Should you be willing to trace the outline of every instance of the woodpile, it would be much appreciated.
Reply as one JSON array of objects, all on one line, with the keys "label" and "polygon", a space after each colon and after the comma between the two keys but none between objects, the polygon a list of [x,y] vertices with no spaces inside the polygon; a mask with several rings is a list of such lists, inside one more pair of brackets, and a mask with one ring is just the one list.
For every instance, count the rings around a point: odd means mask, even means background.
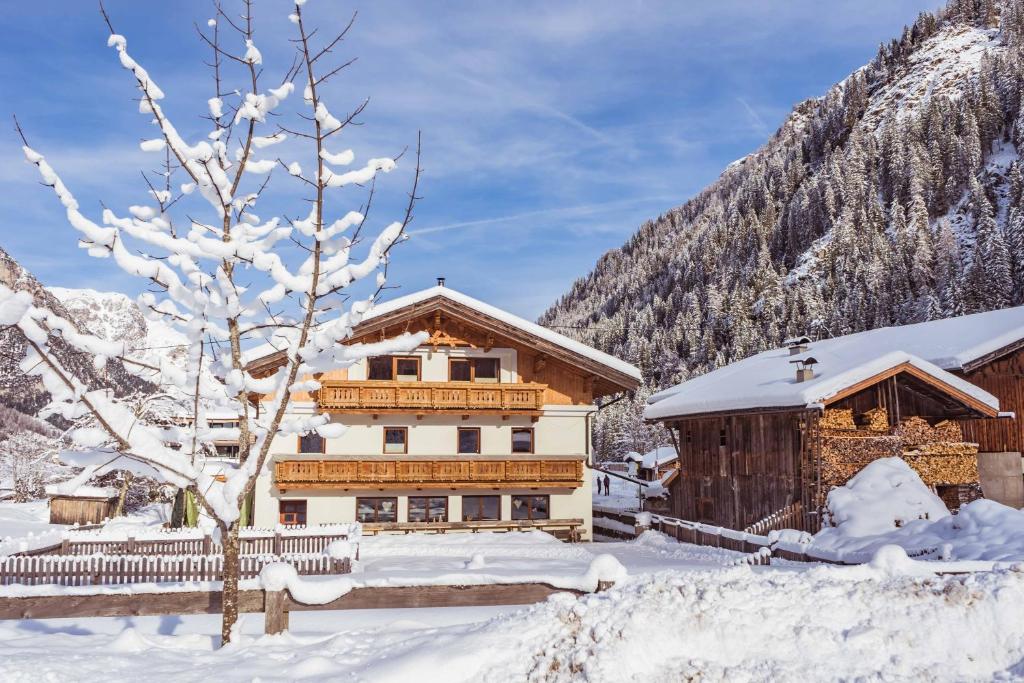
[{"label": "woodpile", "polygon": [[824,430],[855,430],[856,426],[853,415],[852,409],[826,409],[823,414],[819,419],[819,427]]},{"label": "woodpile", "polygon": [[866,423],[866,429],[873,432],[883,432],[887,433],[889,430],[889,424],[888,415],[886,409],[880,407],[867,411],[863,416]]},{"label": "woodpile", "polygon": [[924,419],[916,416],[904,419],[889,436],[888,416],[884,408],[876,408],[861,415],[862,429],[855,428],[853,410],[835,409],[826,410],[820,422],[822,428],[821,451],[821,482],[824,490],[844,484],[871,461],[887,457],[902,457],[921,477],[924,483],[929,486],[975,484],[979,479],[977,465],[978,444],[963,442],[962,430],[957,423],[947,420],[931,425]]},{"label": "woodpile", "polygon": [[839,486],[844,484],[855,474],[872,461],[882,458],[900,456],[902,452],[902,443],[897,437],[889,435],[823,436],[821,442],[821,479],[824,491],[833,486]]},{"label": "woodpile", "polygon": [[958,423],[948,420],[941,421],[934,426],[929,425],[927,421],[919,417],[910,417],[901,422],[894,432],[898,436],[909,446],[914,446],[937,443],[959,443],[963,441],[962,431]]},{"label": "woodpile", "polygon": [[929,486],[942,485],[972,484],[977,482],[979,477],[978,473],[976,451],[971,455],[938,455],[915,452],[905,453],[902,457],[919,475],[924,483]]}]

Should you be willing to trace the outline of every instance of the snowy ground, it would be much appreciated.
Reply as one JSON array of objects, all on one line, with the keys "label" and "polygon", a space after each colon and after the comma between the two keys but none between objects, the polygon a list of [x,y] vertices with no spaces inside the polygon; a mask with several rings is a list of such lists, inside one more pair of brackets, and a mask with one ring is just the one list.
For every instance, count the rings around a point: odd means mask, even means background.
[{"label": "snowy ground", "polygon": [[567,545],[541,533],[373,536],[363,539],[357,578],[368,583],[418,583],[432,576],[511,576],[580,575],[599,554],[613,554],[630,574],[610,591],[577,598],[565,593],[533,606],[292,613],[290,632],[279,636],[262,636],[263,615],[243,615],[240,642],[218,650],[219,618],[207,616],[0,621],[0,681],[145,678],[152,681],[340,679],[362,681],[673,681],[697,678],[704,680],[1008,680],[1024,677],[1024,572],[1010,570],[940,578],[902,575],[898,565],[840,567],[805,564],[779,567],[735,566],[739,553],[684,544],[652,531],[633,541]]},{"label": "snowy ground", "polygon": [[48,520],[49,516],[47,500],[24,503],[0,502],[0,556],[60,542],[61,532],[68,527],[61,525],[51,525]]}]

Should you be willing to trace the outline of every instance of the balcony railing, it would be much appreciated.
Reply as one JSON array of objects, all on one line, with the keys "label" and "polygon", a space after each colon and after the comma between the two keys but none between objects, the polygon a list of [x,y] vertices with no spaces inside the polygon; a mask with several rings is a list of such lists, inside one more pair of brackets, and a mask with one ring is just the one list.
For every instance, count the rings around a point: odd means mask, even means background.
[{"label": "balcony railing", "polygon": [[466,382],[408,382],[369,380],[324,380],[319,393],[319,406],[322,410],[337,411],[447,411],[537,413],[543,409],[546,385],[535,383],[508,383],[482,384]]},{"label": "balcony railing", "polygon": [[275,462],[275,484],[281,489],[337,488],[348,489],[405,488],[474,488],[519,487],[574,488],[582,486],[582,460],[515,460],[446,458],[433,460],[285,460]]}]

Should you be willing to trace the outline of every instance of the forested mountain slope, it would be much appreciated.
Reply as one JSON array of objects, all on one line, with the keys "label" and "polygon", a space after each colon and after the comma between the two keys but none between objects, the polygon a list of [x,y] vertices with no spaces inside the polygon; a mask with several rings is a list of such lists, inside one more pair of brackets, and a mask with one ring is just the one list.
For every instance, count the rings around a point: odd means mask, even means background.
[{"label": "forested mountain slope", "polygon": [[[785,337],[803,333],[820,338],[873,328],[997,308],[1024,303],[1024,184],[1017,151],[1024,143],[1021,99],[1024,85],[1024,0],[955,0],[936,14],[923,13],[899,38],[881,46],[875,59],[817,98],[800,103],[763,148],[729,166],[715,183],[681,206],[643,225],[622,248],[607,253],[539,321],[637,364],[647,379],[647,390],[663,387],[779,344]],[[661,438],[639,420],[646,391],[607,410],[601,421],[596,444],[602,457],[624,450],[643,451]]]}]

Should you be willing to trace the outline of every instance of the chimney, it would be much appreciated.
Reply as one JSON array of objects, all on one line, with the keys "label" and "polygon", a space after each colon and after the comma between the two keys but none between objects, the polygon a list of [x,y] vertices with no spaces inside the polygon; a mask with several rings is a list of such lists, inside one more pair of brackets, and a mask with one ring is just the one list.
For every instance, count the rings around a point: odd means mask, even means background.
[{"label": "chimney", "polygon": [[813,366],[817,364],[817,360],[812,357],[804,359],[800,359],[789,361],[792,364],[797,364],[796,375],[796,382],[798,383],[810,380],[814,378],[814,373]]},{"label": "chimney", "polygon": [[437,286],[440,287],[444,287],[445,285],[445,278],[446,277],[441,276],[437,277]]},{"label": "chimney", "polygon": [[786,340],[784,344],[788,347],[790,356],[797,355],[806,351],[811,340],[807,336],[802,336]]}]

